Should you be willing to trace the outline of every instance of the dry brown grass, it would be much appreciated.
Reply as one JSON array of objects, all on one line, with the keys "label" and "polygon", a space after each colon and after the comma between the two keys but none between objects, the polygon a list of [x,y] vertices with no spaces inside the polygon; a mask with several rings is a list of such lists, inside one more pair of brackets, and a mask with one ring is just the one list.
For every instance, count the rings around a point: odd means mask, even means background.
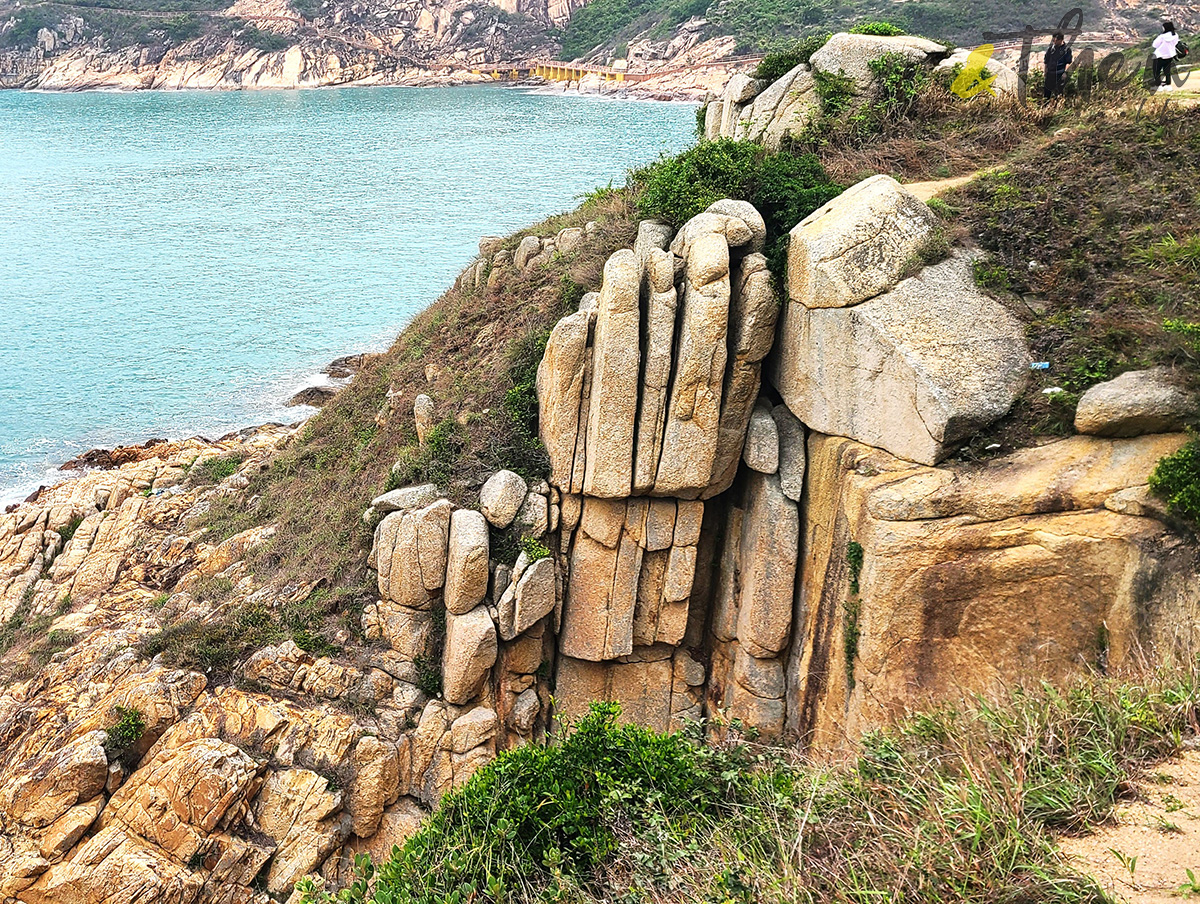
[{"label": "dry brown grass", "polygon": [[1134,102],[1132,95],[1095,92],[1091,97],[1044,103],[1034,100],[1024,104],[1009,93],[965,101],[951,93],[945,80],[935,78],[918,93],[910,111],[881,125],[866,118],[848,115],[825,121],[796,144],[796,150],[817,152],[831,177],[847,185],[881,172],[903,181],[922,181],[970,174],[1002,161],[1020,148],[1042,140],[1059,129],[1072,126],[1091,111]]}]

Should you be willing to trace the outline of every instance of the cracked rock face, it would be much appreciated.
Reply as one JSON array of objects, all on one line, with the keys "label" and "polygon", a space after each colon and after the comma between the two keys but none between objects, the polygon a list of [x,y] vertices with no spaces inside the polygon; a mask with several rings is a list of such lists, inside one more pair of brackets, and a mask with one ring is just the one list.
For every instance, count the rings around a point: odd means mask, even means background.
[{"label": "cracked rock face", "polygon": [[947,455],[954,443],[996,420],[1007,412],[1027,380],[1030,357],[1022,324],[998,303],[975,288],[969,258],[955,256],[901,282],[894,289],[850,308],[811,308],[789,299],[781,332],[782,350],[775,364],[774,383],[790,409],[811,430],[855,439],[915,462],[932,465]]},{"label": "cracked rock face", "polygon": [[861,181],[805,218],[791,232],[788,247],[788,299],[809,308],[840,308],[854,305],[893,289],[938,227],[937,217],[928,207],[889,176],[879,175]]}]

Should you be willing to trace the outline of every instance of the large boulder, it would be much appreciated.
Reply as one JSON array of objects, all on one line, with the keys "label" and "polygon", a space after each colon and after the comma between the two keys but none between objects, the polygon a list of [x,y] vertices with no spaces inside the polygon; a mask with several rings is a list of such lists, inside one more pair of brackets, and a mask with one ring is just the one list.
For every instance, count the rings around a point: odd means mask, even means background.
[{"label": "large boulder", "polygon": [[526,481],[519,475],[509,470],[502,470],[492,474],[483,485],[480,492],[480,501],[481,511],[490,524],[498,528],[507,528],[514,520],[525,498],[528,488]]},{"label": "large boulder", "polygon": [[447,702],[460,705],[470,702],[481,690],[484,679],[496,661],[498,650],[496,627],[485,605],[481,605],[462,616],[448,612],[446,618],[446,635],[443,659],[443,693]]},{"label": "large boulder", "polygon": [[[986,70],[993,79],[990,83],[990,93],[997,95],[1004,93],[1015,94],[1019,91],[1020,82],[1019,77],[1013,69],[997,61],[994,56],[987,60]],[[973,48],[967,47],[955,49],[946,59],[937,64],[936,70],[950,72],[957,66],[962,67],[967,64],[973,52]]]},{"label": "large boulder", "polygon": [[559,661],[555,700],[559,712],[568,720],[583,715],[593,701],[611,700],[621,703],[623,719],[661,731],[677,730],[683,727],[683,719],[700,717],[698,687],[704,682],[704,669],[684,652],[663,644],[639,648],[620,662],[596,663],[565,658]]},{"label": "large boulder", "polygon": [[479,512],[460,508],[451,515],[444,601],[447,610],[456,614],[464,614],[483,601],[488,588],[489,530],[485,516]]},{"label": "large boulder", "polygon": [[260,764],[238,747],[215,738],[199,738],[175,746],[163,745],[153,751],[148,764],[139,769],[112,797],[102,816],[102,827],[118,823],[128,832],[153,843],[184,864],[203,851],[208,836],[240,816],[246,802],[253,798],[261,784],[265,763]]},{"label": "large boulder", "polygon": [[829,74],[841,74],[850,78],[859,90],[864,91],[870,88],[874,79],[869,63],[885,56],[896,55],[908,61],[934,65],[950,52],[945,46],[929,40],[913,36],[880,36],[839,33],[832,36],[826,44],[811,56],[810,65],[813,69]]},{"label": "large boulder", "polygon": [[889,176],[878,175],[859,182],[805,218],[792,229],[788,246],[787,285],[789,300],[807,308],[837,308],[858,304],[893,288],[938,227],[938,218],[928,207]]},{"label": "large boulder", "polygon": [[563,652],[575,658],[596,661],[610,659],[631,653],[633,648],[633,619],[643,550],[625,530],[626,516],[626,501],[585,498],[580,527],[573,542],[566,600],[563,611],[560,641]]},{"label": "large boulder", "polygon": [[34,760],[21,764],[21,768],[10,772],[11,778],[0,790],[0,814],[24,825],[36,828],[47,826],[59,819],[75,805],[92,799],[103,790],[108,774],[108,761],[105,749],[105,731],[89,732]]},{"label": "large boulder", "polygon": [[799,64],[785,75],[772,83],[755,97],[745,138],[756,141],[761,139],[766,130],[779,111],[779,107],[788,99],[789,93],[797,79],[803,73],[807,73],[807,65]]},{"label": "large boulder", "polygon": [[676,231],[668,224],[654,220],[642,220],[639,224],[634,250],[640,264],[644,267],[652,251],[656,249],[664,251],[668,249]]},{"label": "large boulder", "polygon": [[759,473],[772,474],[779,469],[780,435],[769,405],[760,401],[751,414],[745,440],[742,458],[747,467]]},{"label": "large boulder", "polygon": [[815,89],[815,81],[810,71],[806,69],[797,73],[784,93],[765,128],[761,137],[763,144],[772,151],[778,150],[786,137],[803,130],[812,116],[820,112],[820,99]]},{"label": "large boulder", "polygon": [[547,557],[538,560],[526,568],[519,579],[507,589],[499,604],[499,626],[501,639],[512,640],[532,627],[554,609],[556,601],[556,571],[553,558]]},{"label": "large boulder", "polygon": [[946,456],[957,441],[990,424],[1008,411],[1027,379],[1030,357],[1022,324],[1001,305],[975,288],[970,259],[957,255],[900,283],[893,291],[849,308],[809,308],[792,300],[785,311],[773,381],[790,409],[810,430],[849,437],[919,463],[932,464]]},{"label": "large boulder", "polygon": [[380,595],[384,599],[410,608],[427,609],[432,605],[436,592],[444,585],[450,520],[453,505],[447,500],[442,499],[414,511],[392,513],[382,520],[376,530],[374,547]]},{"label": "large boulder", "polygon": [[806,435],[804,426],[785,405],[776,405],[771,412],[778,436],[778,471],[783,492],[786,496],[794,501],[800,501],[802,495],[806,461]]},{"label": "large boulder", "polygon": [[[824,746],[836,745],[911,709],[915,687],[924,697],[961,700],[964,693],[986,692],[1024,680],[1063,680],[1081,668],[1119,668],[1146,655],[1187,657],[1196,642],[1200,594],[1196,551],[1152,517],[1122,515],[1107,509],[1109,499],[1143,483],[1157,461],[1187,441],[1183,433],[1120,439],[1077,437],[1018,452],[987,463],[920,467],[844,438],[810,435],[802,571],[796,608],[804,620],[795,628],[788,674],[788,727]],[[862,549],[857,569],[847,560],[851,541]],[[859,630],[847,635],[851,615]]]},{"label": "large boulder", "polygon": [[378,512],[384,514],[395,512],[406,512],[421,508],[435,501],[438,497],[437,485],[430,483],[400,488],[387,492],[377,497],[372,501],[371,506]]},{"label": "large boulder", "polygon": [[295,768],[270,772],[253,804],[252,811],[257,828],[277,845],[266,879],[268,889],[277,894],[288,894],[298,879],[316,869],[326,857],[346,841],[350,833],[350,820],[336,818],[343,806],[343,792],[329,788],[329,780],[310,770]]},{"label": "large boulder", "polygon": [[1188,419],[1197,415],[1196,399],[1181,387],[1179,379],[1167,367],[1125,373],[1114,379],[1094,386],[1087,390],[1078,403],[1075,419],[1075,428],[1078,433],[1114,437],[1129,437],[1146,434],[1170,432],[1182,429]]}]

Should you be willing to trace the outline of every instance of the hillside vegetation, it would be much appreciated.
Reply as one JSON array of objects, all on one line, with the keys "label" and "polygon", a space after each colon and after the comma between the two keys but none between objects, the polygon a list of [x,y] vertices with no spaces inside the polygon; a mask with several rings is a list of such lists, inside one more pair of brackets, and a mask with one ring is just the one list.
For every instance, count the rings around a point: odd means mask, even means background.
[{"label": "hillside vegetation", "polygon": [[[1133,681],[1086,679],[1060,692],[1044,685],[1015,691],[996,703],[978,699],[911,717],[896,727],[867,736],[854,760],[827,767],[805,762],[788,749],[758,746],[730,726],[702,740],[703,729],[665,736],[619,723],[616,705],[602,704],[548,745],[530,745],[502,754],[444,801],[420,831],[381,865],[360,859],[360,880],[335,900],[400,904],[640,901],[789,902],[856,904],[879,901],[1099,904],[1109,900],[1090,878],[1074,873],[1056,853],[1055,831],[1078,831],[1106,819],[1138,773],[1179,751],[1182,737],[1196,730],[1200,692],[1195,677],[1185,671]],[[330,900],[308,882],[305,901]]]},{"label": "hillside vegetation", "polygon": [[[538,442],[533,380],[548,330],[589,291],[598,290],[603,263],[614,250],[631,246],[638,219],[647,215],[679,223],[725,194],[751,201],[767,214],[776,270],[781,269],[782,239],[793,224],[846,186],[879,171],[909,182],[997,168],[936,207],[945,219],[945,241],[973,244],[988,255],[978,264],[978,280],[1026,321],[1035,357],[1048,362],[1006,419],[963,446],[962,457],[988,457],[1069,431],[1079,392],[1124,370],[1153,363],[1173,364],[1195,377],[1199,363],[1197,273],[1191,249],[1197,240],[1196,165],[1200,160],[1200,120],[1174,114],[1164,124],[1142,116],[1121,97],[1095,95],[1090,102],[1027,108],[1008,98],[962,102],[938,78],[908,83],[882,78],[901,94],[881,92],[872,106],[852,111],[832,105],[791,148],[772,156],[755,144],[712,142],[635,173],[624,187],[599,190],[576,210],[506,239],[505,247],[515,248],[521,237],[597,221],[596,237],[579,250],[527,271],[505,270],[494,286],[470,290],[454,287],[413,321],[387,353],[370,360],[351,386],[336,396],[252,483],[244,498],[218,499],[206,519],[215,540],[266,522],[279,526],[273,538],[251,554],[250,564],[259,580],[295,586],[317,582],[323,587],[322,610],[307,620],[307,630],[358,624],[352,614],[375,592],[366,565],[374,524],[361,518],[371,497],[394,487],[430,480],[456,502],[470,502],[485,476],[505,466],[533,478],[545,474],[546,460]],[[418,445],[410,408],[419,392],[436,399],[438,425],[424,447]],[[1188,477],[1172,493],[1187,493],[1196,480]],[[511,538],[506,555],[515,559],[517,538]]]},{"label": "hillside vegetation", "polygon": [[[662,39],[668,35],[671,27],[693,16],[703,17],[707,23],[703,36],[730,35],[739,39],[739,52],[768,52],[811,34],[851,28],[855,25],[878,20],[891,21],[905,32],[964,45],[979,44],[984,30],[1001,32],[1021,30],[1026,24],[1053,26],[1067,9],[1055,10],[1021,0],[988,0],[974,5],[947,0],[911,0],[902,4],[883,0],[596,0],[574,15],[564,32],[562,58],[569,59],[588,54],[597,47],[612,48],[636,38]],[[1116,8],[1099,0],[1083,0],[1075,5],[1082,9],[1086,28],[1097,29],[1111,15],[1136,33],[1157,31],[1156,13],[1135,7]]]},{"label": "hillside vegetation", "polygon": [[1200,382],[1200,195],[1196,179],[1200,166],[1200,122],[1195,115],[1177,114],[1160,119],[1128,112],[1097,112],[1048,142],[1026,150],[949,197],[952,221],[963,224],[988,256],[977,265],[977,278],[1026,321],[1034,360],[1048,362],[1009,417],[980,440],[1001,441],[1008,447],[1026,445],[1039,435],[1069,435],[1080,393],[1127,370],[1168,365],[1193,383]]}]

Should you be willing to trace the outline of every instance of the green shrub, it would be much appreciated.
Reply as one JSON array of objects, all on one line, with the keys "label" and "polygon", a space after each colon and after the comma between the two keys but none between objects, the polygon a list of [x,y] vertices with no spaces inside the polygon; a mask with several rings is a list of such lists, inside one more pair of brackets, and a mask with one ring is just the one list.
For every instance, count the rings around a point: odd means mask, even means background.
[{"label": "green shrub", "polygon": [[176,44],[180,44],[200,36],[203,30],[203,22],[200,17],[188,12],[166,18],[162,23],[162,27],[171,41]]},{"label": "green shrub", "polygon": [[755,69],[754,78],[767,80],[773,82],[785,75],[800,64],[807,64],[813,54],[827,43],[832,34],[826,32],[808,36],[785,49],[766,54]]},{"label": "green shrub", "polygon": [[[1105,818],[1136,772],[1180,751],[1181,735],[1193,729],[1200,697],[1195,672],[1176,670],[1122,682],[1090,675],[1061,690],[1044,685],[1015,690],[995,704],[978,698],[957,709],[947,705],[866,736],[850,761],[821,768],[788,749],[744,744],[734,726],[691,726],[686,733],[666,735],[618,724],[615,704],[595,704],[570,732],[548,744],[531,744],[503,752],[444,800],[419,831],[379,866],[364,855],[356,861],[357,881],[335,897],[346,904],[526,904],[657,901],[689,901],[731,904],[894,901],[963,904],[1018,902],[1093,904],[1108,900],[1090,878],[1074,873],[1058,852],[1050,828],[1080,829]],[[297,887],[305,901],[330,899],[306,879]]]},{"label": "green shrub", "polygon": [[1200,438],[1194,438],[1177,452],[1160,459],[1149,479],[1150,490],[1167,502],[1169,511],[1182,517],[1200,526]]},{"label": "green shrub", "polygon": [[1147,247],[1138,250],[1134,256],[1135,260],[1146,265],[1162,267],[1177,266],[1194,271],[1200,271],[1200,233],[1185,237],[1182,242],[1170,234]]},{"label": "green shrub", "polygon": [[939,198],[932,198],[927,201],[927,205],[940,219],[945,220],[952,219],[955,215],[954,209],[946,202]]},{"label": "green shrub", "polygon": [[390,472],[385,487],[385,491],[420,483],[431,482],[441,487],[445,486],[461,453],[464,443],[461,427],[453,417],[447,417],[437,424],[427,433],[424,445],[403,449]]},{"label": "green shrub", "polygon": [[531,563],[549,557],[551,554],[549,548],[538,539],[531,537],[522,537],[519,542],[520,548],[524,552]]},{"label": "green shrub", "polygon": [[77,531],[83,520],[82,516],[74,516],[68,523],[59,533],[64,546],[71,540]]},{"label": "green shrub", "polygon": [[119,754],[132,748],[143,736],[146,726],[145,718],[141,711],[135,708],[120,706],[116,706],[114,710],[117,717],[116,723],[107,729],[106,747],[113,752]]},{"label": "green shrub", "polygon": [[[504,468],[514,471],[529,480],[545,476],[549,469],[549,458],[539,436],[536,381],[538,368],[550,335],[549,330],[537,330],[515,341],[508,351],[507,375],[509,386],[504,395],[502,410],[495,426],[494,440],[488,451],[489,463],[496,470]],[[570,279],[560,279],[560,298],[563,305],[577,308],[586,288]]]},{"label": "green shrub", "polygon": [[734,141],[727,138],[701,144],[673,158],[667,158],[633,175],[644,186],[638,205],[644,216],[663,220],[678,228],[718,200],[729,198],[751,202],[764,218],[767,230],[768,252],[777,276],[787,234],[796,223],[841,192],[842,188],[829,180],[817,157],[810,155],[799,156],[786,152],[771,154],[757,143]]},{"label": "green shrub", "polygon": [[840,72],[836,74],[818,70],[813,71],[814,87],[820,101],[822,115],[829,117],[837,117],[847,110],[852,103],[856,94],[856,88],[854,80]]},{"label": "green shrub", "polygon": [[906,34],[905,30],[889,22],[883,21],[868,21],[851,27],[849,31],[853,34],[877,36],[898,36]]},{"label": "green shrub", "polygon": [[202,460],[193,466],[190,473],[193,482],[199,484],[208,484],[220,482],[236,473],[246,457],[242,452],[234,452]]},{"label": "green shrub", "polygon": [[852,540],[847,544],[846,559],[850,572],[849,584],[851,593],[855,595],[859,595],[859,580],[864,561],[864,549],[861,544]]},{"label": "green shrub", "polygon": [[45,641],[47,649],[52,653],[60,652],[67,649],[77,641],[79,635],[73,631],[62,629],[53,629],[46,636]]},{"label": "green shrub", "polygon": [[1162,326],[1169,333],[1179,335],[1195,354],[1200,355],[1200,323],[1196,323],[1179,319],[1167,319]]},{"label": "green shrub", "polygon": [[972,261],[972,269],[975,283],[982,288],[1005,291],[1011,290],[1013,286],[1013,278],[1007,267],[999,260],[991,257],[987,258],[978,258]]},{"label": "green shrub", "polygon": [[[726,809],[723,789],[741,780],[742,753],[726,755],[695,745],[679,735],[663,735],[635,726],[617,726],[618,705],[598,703],[555,745],[528,744],[505,752],[477,773],[463,788],[448,795],[422,829],[378,869],[374,900],[426,904],[475,900],[529,900],[533,889],[577,889],[590,884],[597,869],[615,854],[620,843],[611,823],[616,811],[635,825],[685,819]],[[338,897],[345,902],[357,899],[352,888]]]},{"label": "green shrub", "polygon": [[909,116],[921,94],[930,84],[932,77],[925,66],[900,54],[890,53],[869,62],[868,66],[873,76],[875,95],[870,103],[872,111],[882,122],[895,122]]},{"label": "green shrub", "polygon": [[416,673],[416,687],[429,698],[439,697],[442,692],[442,685],[443,677],[440,662],[434,658],[418,655],[413,662]]},{"label": "green shrub", "polygon": [[291,36],[260,29],[252,25],[248,25],[240,35],[240,40],[252,48],[266,53],[277,52],[288,49],[296,42]]}]

